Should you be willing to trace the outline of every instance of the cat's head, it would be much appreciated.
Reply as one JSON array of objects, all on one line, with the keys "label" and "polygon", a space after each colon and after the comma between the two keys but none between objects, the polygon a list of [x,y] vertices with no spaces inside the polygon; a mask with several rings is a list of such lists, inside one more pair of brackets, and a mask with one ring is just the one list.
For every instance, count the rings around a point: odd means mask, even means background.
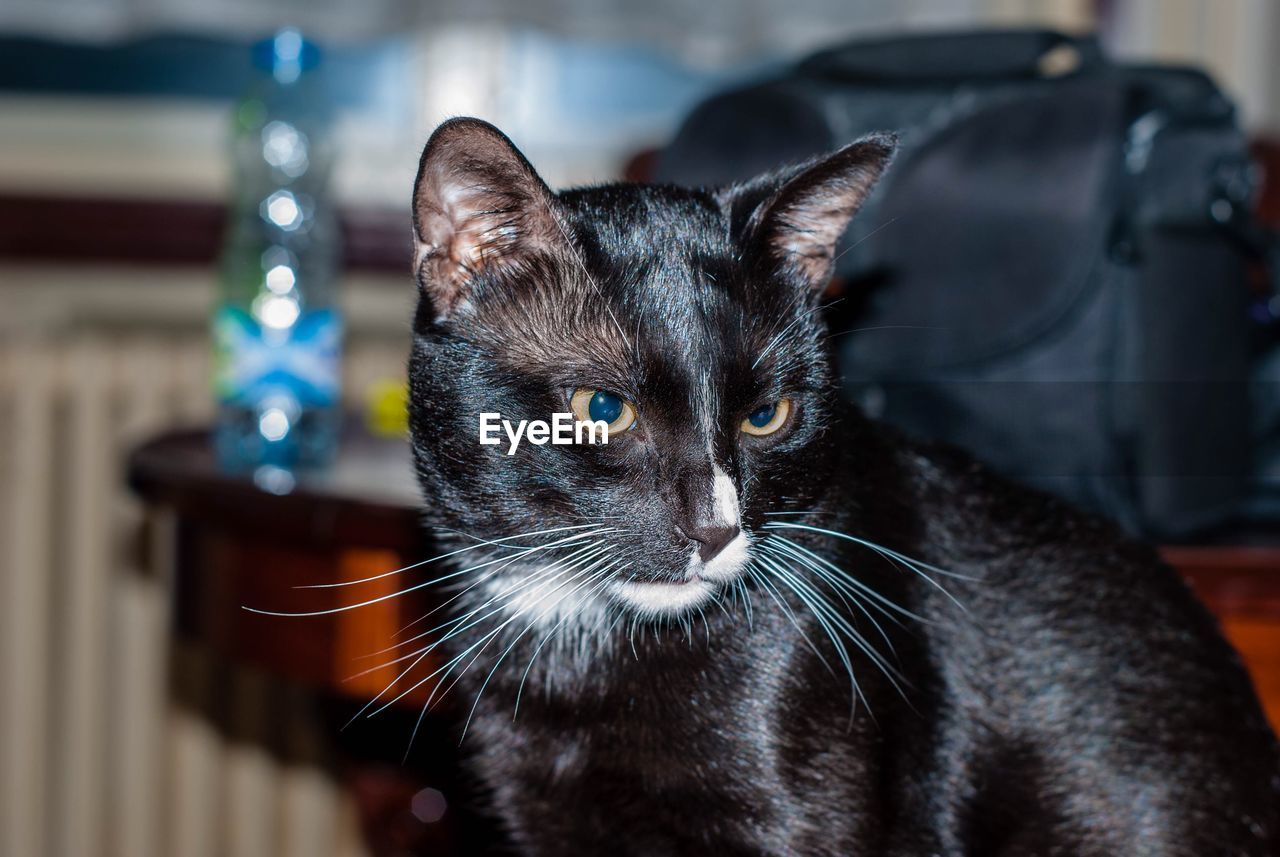
[{"label": "cat's head", "polygon": [[[838,240],[892,157],[892,137],[867,137],[821,158],[716,191],[618,184],[554,194],[503,134],[480,120],[458,118],[439,127],[422,155],[413,201],[419,302],[410,371],[412,440],[426,497],[438,522],[494,544],[482,570],[491,592],[532,599],[552,611],[567,604],[614,603],[648,616],[667,616],[697,608],[739,581],[768,512],[811,508],[829,488],[834,443],[823,435],[832,422],[834,389],[817,305],[831,274]],[[608,445],[521,442],[513,455],[504,432],[495,446],[480,444],[480,414],[496,413],[516,427],[521,420],[550,420],[557,411],[612,423]]]}]

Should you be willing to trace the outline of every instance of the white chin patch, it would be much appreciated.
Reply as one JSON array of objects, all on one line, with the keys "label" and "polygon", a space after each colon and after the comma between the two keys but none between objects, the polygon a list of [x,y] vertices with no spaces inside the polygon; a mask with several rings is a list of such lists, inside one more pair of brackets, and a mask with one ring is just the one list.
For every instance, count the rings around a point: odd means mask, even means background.
[{"label": "white chin patch", "polygon": [[526,575],[535,575],[539,578],[531,582],[529,577],[514,576],[510,579],[492,580],[487,587],[489,598],[481,612],[486,613],[500,605],[510,617],[516,619],[512,626],[513,630],[520,631],[527,623],[532,631],[547,629],[576,620],[579,624],[588,624],[597,620],[601,606],[593,594],[594,587],[584,586],[582,582],[563,572],[556,572],[550,567],[526,569]]},{"label": "white chin patch", "polygon": [[617,588],[619,597],[643,615],[654,618],[671,615],[696,608],[710,600],[715,588],[711,582],[694,578],[684,583],[638,582],[621,583]]}]

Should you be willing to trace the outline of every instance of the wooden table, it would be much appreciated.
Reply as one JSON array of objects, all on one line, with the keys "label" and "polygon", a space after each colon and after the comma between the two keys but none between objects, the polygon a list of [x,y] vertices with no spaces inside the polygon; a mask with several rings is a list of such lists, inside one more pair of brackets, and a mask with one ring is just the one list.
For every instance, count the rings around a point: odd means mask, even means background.
[{"label": "wooden table", "polygon": [[[1191,546],[1165,546],[1161,552],[1166,561],[1180,572],[1220,621],[1224,633],[1240,653],[1251,675],[1273,727],[1280,733],[1280,537],[1268,534],[1256,538],[1258,543]],[[1275,539],[1275,545],[1264,544]]]},{"label": "wooden table", "polygon": [[[262,615],[243,608],[296,613],[321,611],[388,596],[417,578],[410,571],[361,584],[351,583],[399,569],[432,555],[419,514],[420,502],[407,444],[399,439],[377,439],[359,430],[348,431],[335,467],[321,475],[300,477],[288,493],[272,493],[245,477],[229,476],[218,469],[204,431],[165,435],[136,450],[129,463],[129,483],[148,503],[175,511],[179,522],[177,631],[206,641],[229,657],[344,696],[366,699],[382,690],[397,672],[390,667],[360,676],[365,655],[384,648],[398,631],[421,615],[429,597],[421,590],[358,609],[318,617],[286,618]],[[333,588],[302,589],[317,584],[349,584]]]},{"label": "wooden table", "polygon": [[[395,686],[399,666],[365,670],[394,656],[369,659],[370,654],[386,648],[396,633],[429,610],[430,596],[422,590],[360,608],[323,616],[286,618],[257,614],[244,608],[296,613],[318,611],[380,598],[425,578],[409,572],[351,586],[317,589],[297,587],[357,581],[398,569],[432,554],[419,517],[420,502],[406,442],[353,430],[346,433],[335,468],[322,475],[301,478],[284,494],[277,474],[257,485],[249,478],[229,476],[218,469],[204,430],[169,434],[144,445],[129,458],[130,485],[152,508],[170,513],[176,521],[173,567],[176,635],[182,642],[193,642],[235,668],[277,676],[293,687],[309,688],[330,716],[322,729],[338,749],[343,785],[355,796],[368,845],[375,854],[468,855],[486,853],[492,833],[483,822],[453,808],[466,804],[446,702],[440,719],[428,718],[415,738],[407,764],[401,761],[429,686],[416,689],[391,711],[348,731],[340,729],[361,706],[389,686],[394,694],[409,685]],[[441,791],[451,809],[444,816],[424,822],[413,802],[426,788]],[[229,703],[215,699],[207,704],[212,718]],[[271,723],[271,732],[289,732],[291,723]],[[426,662],[415,676],[431,672]]]},{"label": "wooden table", "polygon": [[[431,608],[431,595],[421,589],[353,610],[306,618],[279,618],[247,612],[244,607],[290,612],[322,611],[390,596],[425,579],[422,569],[352,584],[417,562],[433,554],[420,523],[420,502],[406,442],[353,431],[345,438],[338,464],[326,475],[300,478],[288,493],[275,493],[218,471],[203,432],[174,433],[149,442],[131,457],[129,473],[132,486],[150,505],[171,510],[177,517],[177,634],[204,641],[229,661],[251,665],[341,699],[361,704],[395,682],[398,667],[389,666],[360,674],[369,654],[384,648],[395,634]],[[1276,546],[1168,546],[1162,552],[1215,613],[1251,671],[1273,723],[1280,727],[1280,540]],[[380,829],[377,819],[413,794],[414,783],[372,782],[370,829]],[[455,832],[442,839],[435,832],[422,834],[432,854],[469,853]],[[429,688],[423,686],[404,699],[407,709],[416,714]],[[337,583],[352,585],[304,590],[296,587]]]}]

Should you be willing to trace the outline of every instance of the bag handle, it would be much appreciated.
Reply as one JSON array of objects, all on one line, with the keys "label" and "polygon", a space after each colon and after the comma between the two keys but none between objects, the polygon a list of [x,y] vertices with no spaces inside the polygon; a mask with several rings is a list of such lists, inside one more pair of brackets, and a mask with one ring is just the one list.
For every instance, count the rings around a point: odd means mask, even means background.
[{"label": "bag handle", "polygon": [[[888,83],[953,82],[957,79],[985,78],[989,79],[1036,78],[1096,69],[1108,64],[1097,37],[1092,35],[1072,35],[1050,30],[996,30],[951,34],[898,37],[880,40],[852,42],[814,55],[800,64],[800,72],[841,80]],[[1056,67],[1054,60],[1059,55],[1064,67]]]}]

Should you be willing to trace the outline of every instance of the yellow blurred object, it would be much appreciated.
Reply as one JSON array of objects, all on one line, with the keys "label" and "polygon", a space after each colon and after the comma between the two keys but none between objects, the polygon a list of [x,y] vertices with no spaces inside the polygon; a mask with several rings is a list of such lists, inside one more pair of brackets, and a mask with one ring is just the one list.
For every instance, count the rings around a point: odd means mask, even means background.
[{"label": "yellow blurred object", "polygon": [[390,379],[381,379],[371,384],[367,393],[366,425],[370,432],[377,436],[396,437],[407,435],[408,429],[408,387],[406,381]]}]

